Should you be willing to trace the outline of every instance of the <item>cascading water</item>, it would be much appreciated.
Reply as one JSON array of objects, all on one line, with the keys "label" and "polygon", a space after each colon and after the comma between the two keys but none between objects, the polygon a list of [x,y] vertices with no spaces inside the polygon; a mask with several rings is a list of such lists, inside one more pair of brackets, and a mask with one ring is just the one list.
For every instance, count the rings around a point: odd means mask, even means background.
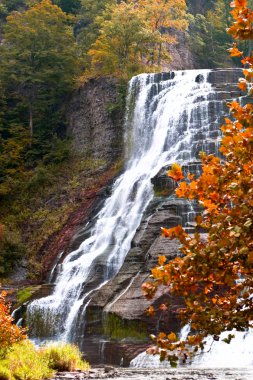
[{"label": "cascading water", "polygon": [[[106,201],[102,209],[97,216],[97,220],[89,238],[82,243],[78,249],[68,255],[61,266],[55,282],[56,286],[52,295],[32,302],[28,308],[27,319],[30,331],[33,336],[67,340],[75,340],[75,330],[80,320],[85,319],[85,311],[94,290],[100,288],[119,271],[130,248],[131,241],[141,221],[143,214],[153,195],[151,179],[163,166],[175,162],[186,164],[190,162],[197,162],[201,151],[218,154],[219,127],[222,116],[226,113],[224,101],[216,100],[216,96],[208,80],[209,70],[192,70],[173,73],[153,74],[143,74],[133,78],[130,83],[127,106],[126,131],[127,162],[124,172],[116,181],[112,189],[112,194]],[[210,104],[212,104],[212,111],[210,114]]]},{"label": "cascading water", "polygon": [[[234,331],[232,332],[235,336],[229,345],[222,340],[229,335],[225,332],[221,334],[220,341],[214,341],[212,337],[207,337],[206,344],[204,351],[193,359],[192,363],[189,364],[195,368],[253,368],[253,334],[252,330],[247,332],[238,332]],[[138,368],[169,368],[170,366],[168,361],[161,362],[158,355],[153,356],[149,355],[144,351],[131,361],[130,366]],[[184,340],[186,337],[182,337]]]}]

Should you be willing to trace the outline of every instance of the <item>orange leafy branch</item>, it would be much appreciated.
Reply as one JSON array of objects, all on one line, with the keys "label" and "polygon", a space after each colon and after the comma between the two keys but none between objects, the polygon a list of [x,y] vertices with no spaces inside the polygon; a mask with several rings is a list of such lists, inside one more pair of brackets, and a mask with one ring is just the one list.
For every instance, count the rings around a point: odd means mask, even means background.
[{"label": "orange leafy branch", "polygon": [[26,338],[26,329],[20,328],[13,323],[13,319],[10,314],[10,306],[6,301],[6,293],[7,292],[3,291],[0,294],[0,355],[4,354],[6,349],[8,349],[13,343],[17,342]]},{"label": "orange leafy branch", "polygon": [[[252,326],[253,295],[253,106],[252,102],[243,105],[233,100],[228,106],[233,119],[226,118],[221,128],[223,134],[220,150],[224,159],[201,153],[202,173],[198,179],[188,175],[189,182],[180,182],[176,192],[177,196],[197,200],[204,208],[203,216],[196,216],[197,227],[206,230],[205,238],[196,231],[191,237],[179,226],[170,229],[162,228],[162,236],[171,239],[177,238],[181,244],[181,256],[167,262],[164,256],[160,256],[158,264],[152,271],[152,280],[142,286],[150,300],[160,286],[167,287],[168,296],[179,296],[184,298],[185,306],[178,311],[183,325],[191,321],[192,332],[186,340],[181,342],[176,340],[176,335],[163,333],[153,338],[157,347],[150,350],[154,354],[159,353],[161,360],[168,359],[173,366],[179,358],[185,361],[204,347],[203,339],[210,334],[217,341],[222,331],[230,332],[233,328],[243,331]],[[244,40],[253,39],[252,25],[253,13],[247,7],[247,0],[232,1],[234,23],[228,32],[236,39]],[[253,56],[244,57],[234,43],[230,51],[232,56],[242,57],[242,63],[248,67],[243,70],[244,78],[239,79],[239,88],[252,96],[252,74]],[[177,182],[183,179],[182,168],[174,163],[168,175]],[[228,333],[227,344],[231,341],[232,335]],[[162,308],[166,313],[166,308]]]}]

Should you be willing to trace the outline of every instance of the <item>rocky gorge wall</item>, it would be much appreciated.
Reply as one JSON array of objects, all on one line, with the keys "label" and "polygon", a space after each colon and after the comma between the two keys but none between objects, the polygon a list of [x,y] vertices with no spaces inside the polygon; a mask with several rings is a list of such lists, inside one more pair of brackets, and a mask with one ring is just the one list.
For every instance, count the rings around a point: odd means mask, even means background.
[{"label": "rocky gorge wall", "polygon": [[77,90],[70,101],[67,109],[68,135],[72,138],[73,144],[73,149],[92,159],[104,161],[107,166],[122,156],[123,142],[124,106],[124,94],[127,90],[127,84],[122,84],[115,78],[105,78],[91,79]]},{"label": "rocky gorge wall", "polygon": [[42,245],[37,247],[36,261],[41,265],[41,275],[31,280],[27,275],[27,270],[23,269],[22,265],[17,265],[14,272],[10,278],[10,284],[5,289],[15,290],[9,300],[15,303],[15,293],[28,285],[36,285],[32,291],[37,292],[33,297],[45,296],[50,292],[51,286],[43,285],[41,290],[37,291],[37,285],[48,281],[52,269],[59,260],[59,255],[63,259],[83,238],[81,230],[85,224],[91,220],[107,196],[113,181],[121,169],[123,154],[124,99],[120,99],[123,105],[119,108],[118,80],[110,78],[100,78],[86,83],[73,93],[66,106],[66,116],[68,124],[68,134],[71,138],[74,159],[65,165],[65,178],[66,184],[72,176],[74,182],[68,185],[56,183],[55,190],[49,193],[48,198],[43,199],[48,208],[54,211],[59,209],[59,216],[62,212],[60,208],[65,208],[64,219],[64,224],[57,228],[57,224],[51,226],[51,234],[45,237]]},{"label": "rocky gorge wall", "polygon": [[[141,284],[149,278],[151,268],[157,263],[158,255],[164,255],[169,259],[176,257],[179,251],[178,241],[171,241],[161,236],[160,227],[172,227],[182,223],[190,233],[195,224],[189,221],[189,214],[193,210],[188,201],[177,199],[174,195],[175,183],[166,177],[167,168],[163,168],[152,180],[154,188],[154,197],[147,209],[140,225],[132,241],[131,248],[119,273],[103,287],[94,293],[86,310],[86,321],[82,331],[77,331],[76,335],[82,335],[80,345],[90,363],[102,362],[116,364],[129,365],[130,360],[147,347],[149,334],[164,330],[169,331],[174,330],[179,331],[180,327],[177,318],[177,309],[182,303],[181,299],[170,299],[171,307],[169,313],[160,312],[154,317],[147,317],[145,310],[150,304],[155,307],[169,299],[168,295],[158,292],[152,301],[147,301],[144,297],[141,290]],[[216,70],[209,73],[209,82],[213,85],[214,99],[208,103],[208,122],[210,126],[208,137],[198,134],[194,144],[197,152],[206,147],[207,153],[218,152],[218,141],[220,137],[219,125],[227,114],[226,102],[242,95],[236,84],[242,70]],[[194,172],[199,172],[200,168],[199,162],[196,161],[187,165],[187,171]],[[200,75],[195,80],[202,80]],[[93,276],[91,284],[96,280]],[[199,122],[203,123],[200,115]],[[201,210],[195,207],[195,211]],[[219,111],[217,115],[217,106]]]},{"label": "rocky gorge wall", "polygon": [[[70,214],[64,227],[50,237],[39,253],[40,258],[45,262],[44,271],[48,275],[54,265],[58,262],[59,254],[63,252],[60,261],[84,239],[82,232],[83,228],[94,216],[103,203],[107,196],[114,178],[120,171],[123,154],[124,99],[120,99],[122,102],[122,107],[118,107],[119,97],[123,96],[118,90],[119,82],[113,78],[100,78],[98,79],[92,79],[80,87],[74,92],[66,107],[66,116],[68,128],[67,133],[72,141],[72,150],[82,159],[90,161],[90,167],[83,170],[78,179],[80,186],[77,187],[75,197],[71,202],[75,202],[75,211]],[[110,112],[110,106],[114,111],[112,112]],[[66,202],[69,201],[66,194]]]},{"label": "rocky gorge wall", "polygon": [[[141,284],[150,276],[150,270],[156,263],[159,255],[164,255],[169,259],[173,258],[178,255],[179,247],[177,242],[163,238],[160,234],[160,227],[172,227],[178,224],[186,226],[189,233],[195,227],[189,215],[192,211],[192,207],[187,201],[176,199],[174,195],[175,183],[166,177],[166,168],[162,168],[151,181],[154,187],[154,196],[145,213],[132,241],[130,250],[118,274],[105,285],[94,292],[87,307],[84,321],[80,321],[72,339],[79,344],[87,359],[92,363],[108,363],[126,366],[136,355],[147,347],[150,333],[155,333],[160,330],[180,330],[176,316],[178,307],[183,303],[181,299],[170,300],[172,306],[169,313],[161,313],[151,318],[145,314],[145,309],[151,304],[155,307],[161,303],[166,302],[168,296],[160,291],[152,301],[147,301],[141,291]],[[102,167],[110,166],[121,154],[123,144],[116,145],[116,152],[114,148],[116,139],[123,139],[122,117],[115,120],[121,121],[121,128],[112,120],[107,108],[117,101],[116,81],[113,85],[106,80],[100,80],[88,83],[75,94],[70,104],[69,113],[70,128],[69,132],[73,137],[75,149],[95,159],[102,161]],[[225,102],[241,95],[236,84],[242,70],[216,70],[209,73],[208,79],[212,86],[214,97],[209,101],[207,115],[209,127],[207,135],[199,130],[193,143],[192,150],[196,153],[204,149],[209,153],[218,152],[218,141],[220,137],[219,126],[227,112]],[[90,231],[99,205],[110,192],[110,187],[106,187],[105,183],[102,191],[96,190],[95,199],[88,209],[84,206],[77,213],[74,225],[68,234],[67,251],[77,248],[84,239],[90,236]],[[88,293],[99,285],[105,269],[105,259],[103,255],[98,257],[97,264],[89,274],[82,291]],[[187,164],[186,170],[199,172],[199,162],[196,160]],[[173,78],[173,73],[156,74],[155,83],[159,85],[159,80]],[[194,122],[194,128],[198,131],[203,123],[203,115],[199,114]],[[183,131],[189,119],[183,115],[181,122]],[[199,73],[194,81],[199,82],[204,80],[203,75]],[[101,125],[108,129],[104,135],[101,129]],[[58,244],[54,252],[60,252]],[[63,238],[62,247],[66,245]]]}]

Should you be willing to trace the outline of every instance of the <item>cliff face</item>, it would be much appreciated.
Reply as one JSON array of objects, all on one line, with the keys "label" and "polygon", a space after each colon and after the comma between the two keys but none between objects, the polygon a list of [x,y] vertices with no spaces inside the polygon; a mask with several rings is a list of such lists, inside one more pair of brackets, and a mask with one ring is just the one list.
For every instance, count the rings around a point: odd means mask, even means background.
[{"label": "cliff face", "polygon": [[[121,156],[123,145],[123,124],[124,104],[116,109],[114,106],[118,104],[121,99],[118,99],[123,96],[119,89],[119,82],[114,78],[98,78],[89,81],[75,92],[69,104],[67,113],[68,127],[68,134],[73,140],[73,145],[74,149],[82,154],[95,160],[101,160],[107,166],[112,163]],[[126,84],[123,90],[127,91]]]},{"label": "cliff face", "polygon": [[[190,233],[195,225],[187,222],[188,215],[192,208],[187,201],[177,199],[173,194],[175,187],[175,183],[167,178],[165,173],[168,168],[163,168],[152,181],[154,186],[155,196],[145,213],[142,221],[132,241],[132,246],[118,275],[100,289],[94,293],[86,311],[86,322],[83,330],[77,334],[81,333],[84,338],[81,344],[82,348],[91,362],[99,362],[103,361],[118,364],[123,361],[124,365],[128,365],[130,361],[147,343],[149,333],[165,330],[170,331],[179,329],[179,324],[176,317],[178,307],[183,301],[179,299],[170,299],[171,307],[169,313],[160,312],[154,318],[147,317],[145,310],[151,303],[155,308],[160,304],[168,300],[168,295],[158,292],[152,301],[147,301],[144,297],[141,290],[141,284],[149,278],[151,268],[155,266],[159,255],[164,255],[170,260],[179,254],[178,242],[167,239],[161,236],[160,227],[172,227],[183,223]],[[241,95],[236,85],[238,78],[241,74],[241,70],[217,70],[209,73],[209,80],[212,84],[214,94],[213,101],[210,101],[208,109],[208,119],[211,126],[210,134],[205,143],[209,154],[216,148],[219,135],[219,126],[227,112],[225,104],[226,100],[230,100]],[[199,162],[190,163],[187,167],[191,172],[199,172]],[[198,152],[199,144],[203,144],[203,135],[199,133],[194,144]],[[217,104],[219,104],[219,117],[217,120]],[[103,349],[101,354],[101,342],[103,342]],[[198,80],[203,80],[199,75]]]},{"label": "cliff face", "polygon": [[112,181],[118,173],[121,165],[123,145],[124,107],[117,107],[115,112],[109,112],[109,107],[112,107],[119,102],[118,81],[112,78],[101,78],[88,81],[74,93],[67,106],[68,135],[72,138],[73,149],[80,158],[90,162],[90,166],[85,168],[78,175],[76,179],[79,184],[76,188],[74,196],[68,200],[68,194],[64,194],[65,201],[74,203],[74,211],[69,215],[65,226],[50,237],[43,248],[39,253],[43,260],[45,272],[48,272],[57,261],[58,256],[62,251],[61,260],[65,257],[68,252],[78,247],[85,237],[87,232],[83,233],[83,227],[94,216],[108,194]]},{"label": "cliff face", "polygon": [[168,67],[164,67],[165,71],[172,70],[182,70],[193,69],[198,67],[198,63],[196,62],[195,61],[193,56],[189,48],[189,46],[185,33],[177,31],[175,34],[177,42],[174,44],[170,45],[169,50],[169,54],[171,55],[172,59],[170,63],[169,62]]},{"label": "cliff face", "polygon": [[[82,238],[82,228],[102,204],[113,180],[120,170],[122,157],[124,114],[124,106],[116,108],[115,112],[109,112],[108,108],[118,104],[118,82],[114,79],[101,79],[91,80],[74,92],[66,107],[66,111],[69,128],[68,133],[72,140],[73,153],[67,162],[63,162],[58,176],[54,177],[54,182],[43,197],[38,193],[38,202],[34,206],[34,213],[44,208],[51,218],[47,218],[47,230],[43,229],[43,221],[33,225],[29,220],[26,227],[33,230],[40,237],[36,245],[35,238],[29,240],[34,240],[34,249],[36,256],[34,260],[39,266],[36,273],[34,268],[32,274],[37,276],[31,279],[27,270],[28,265],[25,261],[16,268],[11,278],[12,284],[19,287],[32,283],[40,283],[46,280],[50,271],[56,262],[59,254],[63,252],[62,259]],[[71,245],[73,236],[75,237],[75,245]]]}]

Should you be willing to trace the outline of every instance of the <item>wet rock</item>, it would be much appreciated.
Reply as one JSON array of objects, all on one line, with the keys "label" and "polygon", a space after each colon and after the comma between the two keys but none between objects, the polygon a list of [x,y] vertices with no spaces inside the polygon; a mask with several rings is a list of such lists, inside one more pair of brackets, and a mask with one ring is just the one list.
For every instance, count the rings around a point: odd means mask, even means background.
[{"label": "wet rock", "polygon": [[151,183],[152,183],[154,187],[154,191],[157,196],[167,196],[172,195],[177,185],[175,181],[169,177],[167,175],[167,168],[162,168],[157,174],[156,176],[151,179]]},{"label": "wet rock", "polygon": [[[91,379],[96,379],[98,380],[107,378],[108,379],[112,378],[116,380],[123,380],[127,379],[140,380],[207,380],[249,380],[253,379],[253,370],[249,368],[230,369],[228,372],[226,369],[218,368],[206,369],[192,368],[162,369],[152,368],[148,369],[132,368],[115,368],[114,371],[107,373],[101,368],[91,370],[82,374],[82,380]],[[64,380],[72,379],[70,376],[68,379],[68,374],[64,372],[63,378],[56,375],[54,379],[57,380],[63,379]]]},{"label": "wet rock", "polygon": [[[202,212],[199,206],[186,200],[176,198],[174,194],[176,183],[166,175],[170,166],[161,169],[152,179],[155,196],[145,213],[132,241],[131,248],[119,273],[99,290],[95,291],[86,310],[86,323],[81,329],[82,334],[81,343],[83,349],[91,362],[101,362],[120,365],[122,362],[125,367],[136,354],[139,347],[145,347],[148,343],[147,335],[161,331],[179,331],[180,327],[176,317],[178,308],[182,305],[182,299],[176,298],[170,300],[171,307],[169,313],[158,312],[155,317],[147,317],[144,310],[152,304],[156,309],[161,303],[165,303],[169,300],[168,295],[159,290],[152,301],[146,300],[142,293],[141,288],[142,283],[148,280],[151,268],[155,266],[159,255],[165,255],[169,261],[179,255],[179,242],[175,240],[172,241],[161,236],[160,227],[170,228],[182,223],[188,233],[194,232],[196,227],[194,220],[195,212]],[[219,127],[228,111],[224,99],[228,99],[233,95],[240,96],[240,91],[236,87],[237,78],[241,75],[241,70],[219,70],[211,71],[208,77],[213,89],[208,99],[208,104],[205,116],[210,123],[210,129],[194,134],[195,140],[191,142],[187,141],[181,145],[181,159],[186,161],[190,142],[196,159],[183,166],[183,173],[186,178],[189,172],[198,177],[201,172],[201,165],[198,154],[202,151],[218,154]],[[188,115],[183,115],[178,132],[184,134],[187,128],[198,129],[202,124],[202,114],[191,114],[190,121]],[[173,73],[167,73],[155,74],[153,82],[158,83],[164,80],[172,79]],[[97,342],[93,342],[92,349],[90,350],[91,345],[86,342],[95,337]],[[201,82],[204,78],[202,74],[196,77],[196,82]],[[195,101],[200,102],[207,100],[200,98]],[[95,281],[94,273],[91,280]]]},{"label": "wet rock", "polygon": [[105,366],[104,369],[105,373],[113,372],[114,373],[115,372],[115,368],[111,366]]},{"label": "wet rock", "polygon": [[204,76],[202,74],[198,74],[200,75],[197,75],[195,81],[196,83],[200,83],[204,81]]}]

